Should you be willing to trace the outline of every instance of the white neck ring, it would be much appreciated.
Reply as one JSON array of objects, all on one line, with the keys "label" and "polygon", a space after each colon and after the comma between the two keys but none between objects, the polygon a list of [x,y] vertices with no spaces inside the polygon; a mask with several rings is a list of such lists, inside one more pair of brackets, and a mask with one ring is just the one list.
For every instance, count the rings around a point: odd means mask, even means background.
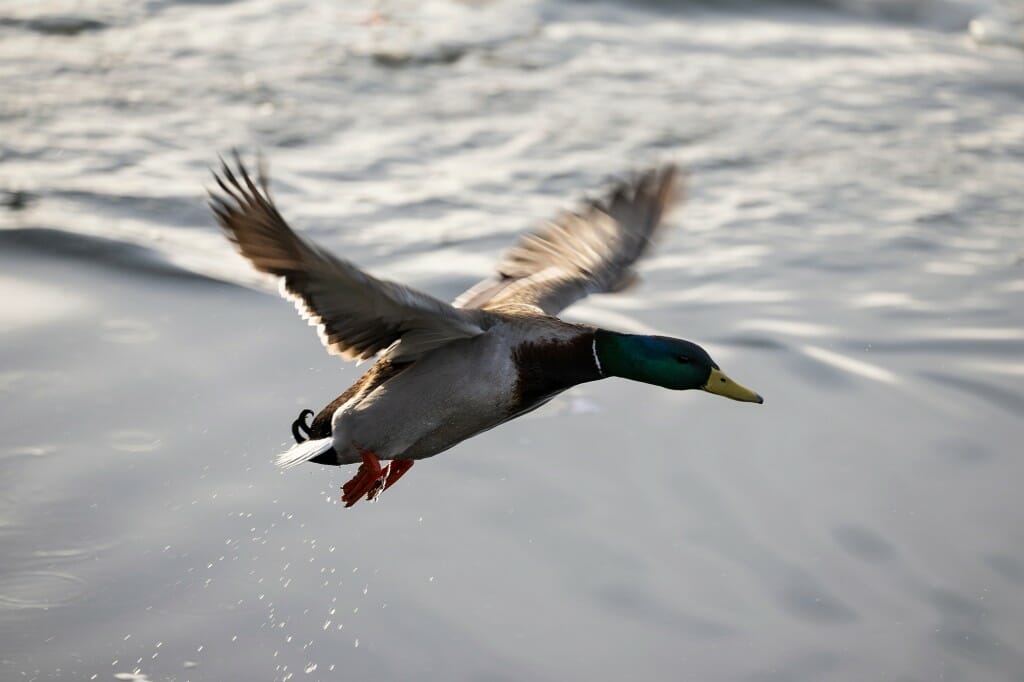
[{"label": "white neck ring", "polygon": [[596,334],[593,338],[592,347],[592,352],[595,363],[596,368],[600,376],[603,377],[605,376],[598,354],[596,344]]}]

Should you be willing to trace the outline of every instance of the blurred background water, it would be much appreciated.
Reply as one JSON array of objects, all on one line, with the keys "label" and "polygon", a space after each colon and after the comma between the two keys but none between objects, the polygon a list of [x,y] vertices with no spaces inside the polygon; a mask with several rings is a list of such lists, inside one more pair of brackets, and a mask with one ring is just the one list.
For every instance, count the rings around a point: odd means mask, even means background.
[{"label": "blurred background water", "polygon": [[[655,680],[1024,680],[1024,462],[1024,6],[995,0],[858,0],[802,3],[487,1],[393,2],[6,0],[0,8],[0,679]],[[340,509],[337,488],[353,472],[310,466],[282,475],[271,464],[300,408],[321,408],[361,371],[325,355],[313,334],[227,246],[203,202],[211,164],[231,147],[265,152],[279,206],[292,225],[372,271],[450,298],[483,276],[515,235],[616,175],[669,159],[690,168],[690,196],[665,244],[644,267],[641,287],[572,307],[569,317],[621,330],[654,330],[704,343],[732,376],[767,396],[762,408],[614,380],[578,388],[540,411],[420,464],[377,504]]]}]

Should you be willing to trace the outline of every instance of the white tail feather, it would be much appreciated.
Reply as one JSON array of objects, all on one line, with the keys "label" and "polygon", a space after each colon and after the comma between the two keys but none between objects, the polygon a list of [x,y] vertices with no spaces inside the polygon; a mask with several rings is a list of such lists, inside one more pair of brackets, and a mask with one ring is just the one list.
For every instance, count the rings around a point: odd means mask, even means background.
[{"label": "white tail feather", "polygon": [[278,455],[276,462],[277,466],[286,469],[291,468],[310,460],[323,453],[331,449],[333,441],[331,437],[315,440],[309,440],[295,445],[286,451]]}]

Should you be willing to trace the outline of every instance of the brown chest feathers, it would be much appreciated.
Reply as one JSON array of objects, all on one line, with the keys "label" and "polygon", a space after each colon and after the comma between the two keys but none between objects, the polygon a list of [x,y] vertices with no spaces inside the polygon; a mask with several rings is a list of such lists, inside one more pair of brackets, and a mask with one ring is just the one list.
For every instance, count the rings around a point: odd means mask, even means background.
[{"label": "brown chest feathers", "polygon": [[549,341],[527,342],[520,344],[513,353],[517,376],[514,392],[514,399],[519,411],[528,410],[548,400],[557,394],[573,386],[602,378],[593,350],[594,332],[586,332],[569,339],[553,339]]}]

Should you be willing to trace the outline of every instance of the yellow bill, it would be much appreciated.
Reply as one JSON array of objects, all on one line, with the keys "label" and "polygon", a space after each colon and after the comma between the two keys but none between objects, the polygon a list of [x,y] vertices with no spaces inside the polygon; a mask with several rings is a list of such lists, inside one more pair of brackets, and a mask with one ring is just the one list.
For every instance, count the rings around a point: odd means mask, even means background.
[{"label": "yellow bill", "polygon": [[732,380],[717,368],[712,368],[710,375],[706,384],[702,387],[705,391],[726,397],[734,400],[761,404],[765,401],[759,394],[737,383]]}]

